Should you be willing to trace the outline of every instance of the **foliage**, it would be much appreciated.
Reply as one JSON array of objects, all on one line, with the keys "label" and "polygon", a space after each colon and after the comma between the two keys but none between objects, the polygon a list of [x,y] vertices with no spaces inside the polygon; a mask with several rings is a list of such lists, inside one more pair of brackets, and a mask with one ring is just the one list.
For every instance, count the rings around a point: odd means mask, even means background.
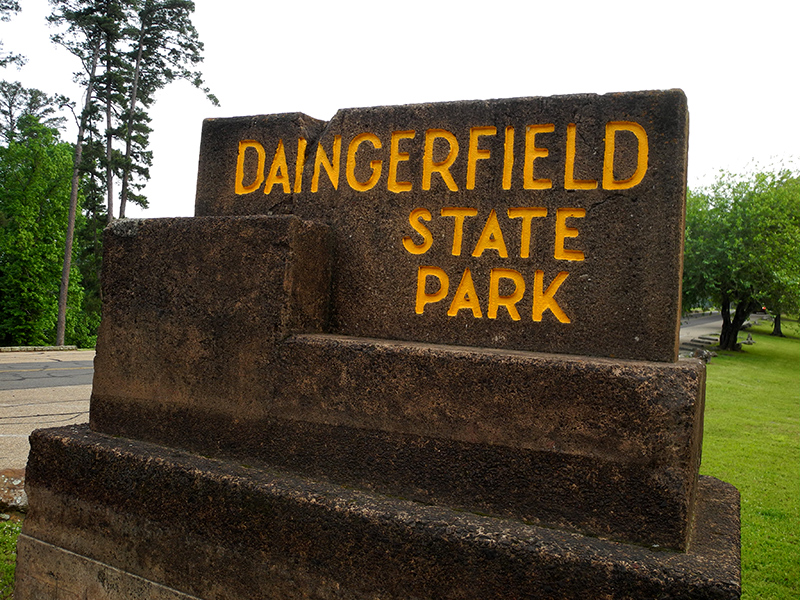
[{"label": "foliage", "polygon": [[0,522],[0,600],[10,600],[13,596],[15,564],[16,560],[16,545],[17,539],[21,531],[21,522],[17,521]]},{"label": "foliage", "polygon": [[76,81],[85,83],[84,106],[78,120],[77,140],[74,149],[69,206],[61,280],[59,290],[58,309],[56,327],[56,345],[65,344],[68,301],[75,226],[78,212],[78,201],[84,137],[90,117],[94,111],[96,77],[101,48],[106,34],[106,29],[114,29],[114,23],[102,9],[110,0],[94,3],[81,0],[49,0],[55,11],[47,19],[52,24],[64,26],[64,30],[50,37],[54,42],[63,46],[81,60],[84,71],[76,73]]},{"label": "foliage", "polygon": [[120,217],[124,217],[127,199],[146,206],[143,196],[131,191],[131,187],[141,188],[131,183],[131,175],[148,178],[151,154],[146,150],[150,131],[147,111],[154,101],[155,93],[176,79],[183,79],[202,90],[213,104],[218,105],[216,97],[203,85],[202,74],[195,68],[202,60],[203,45],[191,20],[195,3],[188,0],[145,0],[138,3],[136,16],[127,31],[130,41],[127,57],[131,66],[128,85],[129,97],[124,109],[122,135],[125,145],[120,203]]},{"label": "foliage", "polygon": [[741,495],[743,599],[794,600],[800,596],[800,451],[800,328],[795,320],[785,325],[789,338],[775,338],[768,335],[769,326],[757,326],[750,329],[756,342],[746,353],[721,352],[708,366],[702,473],[715,476],[736,486]]},{"label": "foliage", "polygon": [[17,0],[0,0],[0,20],[8,21],[10,17],[9,13],[14,13],[19,12],[21,8]]},{"label": "foliage", "polygon": [[[21,10],[18,0],[0,0],[0,21],[6,22],[10,20],[12,15],[15,14]],[[24,57],[20,55],[8,54],[2,51],[2,42],[0,42],[0,67],[5,67],[13,64],[19,67],[25,63]]]},{"label": "foliage", "polygon": [[[711,188],[688,193],[687,206],[683,290],[685,307],[705,305],[708,301],[722,309],[723,326],[719,347],[735,350],[737,334],[750,313],[763,304],[772,303],[773,310],[796,310],[800,289],[800,184],[797,174],[786,170],[741,177],[723,172]],[[735,314],[730,316],[730,305],[735,304]]]},{"label": "foliage", "polygon": [[[84,87],[83,105],[76,117],[79,126],[76,144],[69,146],[57,141],[56,129],[64,124],[59,109],[73,105],[63,96],[54,96],[10,82],[0,82],[0,134],[2,170],[0,216],[3,237],[0,252],[0,342],[18,344],[73,343],[91,345],[100,314],[101,231],[104,221],[113,219],[114,179],[121,178],[120,217],[128,201],[147,207],[147,199],[141,192],[151,167],[149,112],[158,90],[177,79],[187,79],[216,104],[216,99],[204,86],[199,69],[203,47],[191,20],[195,5],[190,0],[49,0],[52,10],[47,22],[57,28],[51,39],[79,59],[81,66],[74,79]],[[61,274],[53,339],[53,278],[58,269],[57,248],[62,247]],[[7,20],[21,8],[16,0],[0,0],[0,19]],[[70,162],[69,192],[65,203],[62,186]],[[5,56],[0,61],[4,65],[14,57]],[[41,127],[33,132],[34,121]],[[66,158],[71,147],[71,162]]]},{"label": "foliage", "polygon": [[50,128],[59,129],[63,127],[65,119],[59,112],[61,108],[70,104],[66,97],[59,95],[51,96],[35,88],[25,88],[18,82],[0,81],[0,133],[7,144],[17,133],[17,125],[19,118],[25,115],[30,115],[36,117],[40,123]]},{"label": "foliage", "polygon": [[[75,78],[84,88],[84,105],[79,119],[61,285],[59,295],[56,344],[64,342],[66,309],[79,186],[82,175],[96,185],[102,182],[106,200],[106,215],[109,222],[113,219],[114,178],[122,174],[120,216],[124,216],[125,205],[128,200],[147,206],[146,198],[139,192],[148,178],[152,156],[148,148],[150,131],[147,111],[156,91],[175,79],[184,78],[204,90],[210,99],[217,101],[202,85],[201,74],[193,68],[201,61],[202,45],[191,22],[194,3],[187,0],[49,0],[53,10],[47,21],[60,30],[50,38],[67,49],[81,61],[82,69]],[[99,139],[105,139],[104,152],[99,151]],[[105,131],[101,130],[100,121],[105,119]]]},{"label": "foliage", "polygon": [[149,177],[153,154],[149,149],[150,121],[149,112],[158,91],[177,79],[186,80],[199,89],[216,105],[218,101],[203,84],[202,73],[196,68],[202,60],[203,45],[190,19],[196,5],[190,0],[49,0],[54,10],[47,20],[60,29],[52,38],[80,59],[83,67],[75,79],[87,89],[85,106],[81,116],[84,134],[89,141],[105,140],[104,152],[88,152],[81,162],[81,173],[93,173],[97,181],[102,179],[106,196],[108,219],[113,219],[114,178],[121,178],[119,217],[124,217],[128,200],[145,207],[148,201],[141,191]]},{"label": "foliage", "polygon": [[[18,121],[19,127],[6,147],[0,147],[0,345],[48,345],[54,342],[57,311],[57,298],[68,206],[72,165],[72,146],[58,140],[57,131],[41,124],[35,116],[23,115]],[[69,293],[69,313],[67,334],[70,342],[85,345],[91,343],[90,325],[81,311],[83,294],[79,274],[75,271]]]}]

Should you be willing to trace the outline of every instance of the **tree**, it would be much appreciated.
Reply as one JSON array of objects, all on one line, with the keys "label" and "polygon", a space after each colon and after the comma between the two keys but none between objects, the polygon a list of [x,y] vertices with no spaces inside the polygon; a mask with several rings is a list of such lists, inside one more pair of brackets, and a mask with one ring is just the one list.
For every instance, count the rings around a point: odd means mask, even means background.
[{"label": "tree", "polygon": [[800,179],[785,172],[782,179],[765,186],[765,200],[762,205],[765,214],[760,216],[761,228],[756,233],[755,243],[763,248],[762,264],[769,265],[769,275],[760,290],[759,299],[773,316],[774,322],[772,335],[783,337],[781,326],[781,315],[785,313],[796,314],[800,307]]},{"label": "tree", "polygon": [[[0,21],[6,22],[10,20],[12,15],[15,14],[21,10],[18,0],[0,0]],[[2,51],[2,42],[0,42],[0,67],[5,67],[11,64],[15,64],[19,67],[25,63],[24,57],[20,55],[8,54]]]},{"label": "tree", "polygon": [[[18,127],[5,147],[0,147],[0,345],[41,345],[52,344],[55,334],[57,315],[57,293],[66,219],[69,206],[72,147],[58,140],[58,131],[40,123],[37,117],[26,113],[17,120]],[[74,271],[69,291],[70,309],[67,321],[67,332],[72,342],[83,342],[88,332],[82,325],[81,309],[82,293],[79,274]]]},{"label": "tree", "polygon": [[41,124],[52,129],[59,129],[64,126],[65,118],[59,114],[59,108],[69,105],[69,101],[66,97],[59,95],[51,96],[37,89],[31,88],[25,88],[18,82],[0,81],[0,133],[7,144],[18,131],[17,123],[21,117],[28,115],[36,117]]},{"label": "tree", "polygon": [[[147,124],[150,120],[146,111],[153,103],[155,93],[176,79],[186,80],[202,91],[214,105],[218,105],[217,98],[203,85],[202,74],[194,68],[202,61],[203,45],[191,20],[195,5],[190,0],[144,0],[139,7],[134,26],[130,31],[131,47],[128,58],[133,67],[128,85],[129,94],[124,114],[123,138],[125,146],[119,216],[124,218],[126,205],[131,193],[131,175],[136,174],[145,178],[150,178],[146,168],[150,163],[151,155],[146,151],[150,130]],[[141,204],[143,197],[136,195],[135,200]]]},{"label": "tree", "polygon": [[[709,301],[721,308],[723,324],[720,336],[720,348],[732,350],[739,349],[736,336],[751,313],[766,302],[780,303],[783,308],[795,307],[799,291],[797,274],[800,269],[800,212],[798,208],[797,175],[785,170],[757,173],[748,177],[738,177],[725,171],[709,189],[688,193],[683,285],[685,306],[692,306]],[[731,315],[731,304],[735,307]]]},{"label": "tree", "polygon": [[[187,0],[49,0],[54,9],[47,21],[64,29],[51,38],[81,60],[84,69],[75,76],[84,87],[84,105],[80,114],[74,160],[73,182],[59,302],[58,343],[62,343],[78,191],[82,174],[89,174],[94,183],[101,180],[97,173],[99,163],[103,168],[102,180],[105,187],[108,221],[113,220],[114,178],[118,169],[122,176],[120,216],[124,216],[128,199],[146,206],[146,198],[130,190],[141,186],[133,182],[132,177],[148,178],[151,153],[147,150],[149,130],[147,112],[156,91],[175,79],[184,78],[204,90],[209,98],[216,100],[203,86],[200,73],[192,68],[202,60],[202,47],[191,21],[194,3]],[[105,154],[101,159],[95,146],[99,133],[97,124],[101,114],[105,119]],[[92,151],[84,161],[85,138],[89,136]],[[124,154],[114,146],[115,139],[125,146]]]},{"label": "tree", "polygon": [[52,24],[66,26],[66,31],[53,35],[51,39],[66,48],[81,61],[84,69],[75,76],[85,86],[84,105],[79,118],[77,140],[74,149],[70,199],[58,309],[56,344],[63,345],[65,337],[66,317],[75,225],[77,209],[84,136],[95,98],[94,93],[97,80],[97,69],[102,44],[106,36],[106,29],[115,27],[114,22],[107,17],[109,1],[73,0],[49,0],[55,11],[47,19]]}]

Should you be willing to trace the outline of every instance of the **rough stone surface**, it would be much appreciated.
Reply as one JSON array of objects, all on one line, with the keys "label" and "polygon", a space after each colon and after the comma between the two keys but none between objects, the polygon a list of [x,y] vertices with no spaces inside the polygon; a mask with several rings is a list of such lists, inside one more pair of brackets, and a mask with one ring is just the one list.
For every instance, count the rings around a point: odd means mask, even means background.
[{"label": "rough stone surface", "polygon": [[[264,136],[274,139],[286,139],[287,143],[285,150],[288,164],[296,165],[297,146],[287,142],[301,137],[307,140],[318,139],[327,123],[300,113],[286,113],[267,116],[261,115],[219,119],[206,119],[203,123],[202,135],[203,145],[199,156],[198,173],[203,174],[216,173],[220,178],[200,176],[197,183],[197,198],[203,198],[209,209],[199,209],[196,215],[204,216],[266,214],[291,214],[293,207],[293,194],[277,196],[258,193],[239,195],[226,192],[234,190],[239,141],[256,140]],[[252,152],[246,154],[245,171],[255,177],[256,162]],[[221,168],[230,158],[233,147],[234,170]],[[228,206],[233,199],[238,203],[236,207]],[[236,127],[230,127],[232,121],[236,123]]]},{"label": "rough stone surface", "polygon": [[[734,488],[711,478],[700,478],[697,515],[688,552],[677,553],[540,528],[516,520],[494,518],[341,487],[326,482],[204,458],[141,442],[107,437],[81,426],[34,432],[28,478],[32,510],[24,524],[20,556],[21,564],[30,564],[36,551],[38,564],[18,571],[17,600],[37,597],[28,590],[52,586],[70,560],[93,567],[85,578],[99,581],[124,574],[134,583],[144,581],[199,598],[258,599],[262,598],[365,599],[451,598],[610,599],[731,599],[740,597],[738,495]],[[108,599],[132,597],[106,586]],[[184,597],[176,593],[152,598]]]},{"label": "rough stone surface", "polygon": [[[112,393],[94,392],[91,411],[93,430],[185,448],[207,455],[238,457],[412,499],[507,516],[578,531],[682,549],[686,546],[700,458],[705,371],[700,361],[686,360],[674,364],[582,358],[320,335],[301,335],[288,338],[276,346],[274,367],[258,373],[240,373],[251,387],[217,390],[214,406],[189,408],[173,397],[158,397],[157,375],[131,357],[132,382],[117,375]],[[187,382],[184,397],[201,396],[203,382]],[[238,393],[248,399],[247,410],[242,408]]]},{"label": "rough stone surface", "polygon": [[121,570],[99,561],[94,560],[24,535],[19,535],[16,552],[25,559],[20,561],[16,571],[17,587],[14,600],[38,600],[54,598],[60,600],[201,600],[196,597],[185,594],[147,579]]},{"label": "rough stone surface", "polygon": [[628,361],[321,335],[330,326],[326,311],[330,260],[325,227],[289,215],[124,221],[110,228],[105,239],[104,317],[98,340],[90,418],[93,430],[152,441],[207,454],[266,462],[337,481],[427,502],[438,502],[624,540],[686,548],[702,440],[704,370],[698,361],[667,363]]},{"label": "rough stone surface", "polygon": [[[332,334],[661,361],[677,360],[688,128],[686,98],[678,91],[442,103],[340,110],[326,125],[297,114],[209,120],[204,126],[196,205],[197,216],[287,212],[330,224],[335,244],[332,296]],[[421,267],[441,268],[450,282],[446,298],[415,311]],[[647,137],[648,155],[643,180],[618,190],[603,180],[604,163],[618,182],[636,175],[641,144],[633,131],[606,132],[608,122],[640,125]],[[534,292],[544,293],[562,272],[567,274],[552,296],[570,323],[560,322],[555,311],[545,309],[540,321],[534,321]],[[448,314],[468,268],[480,312],[464,308]],[[519,321],[502,305],[493,319],[489,300],[493,269],[497,296],[510,296],[526,288],[516,306]],[[586,212],[584,216],[567,217],[562,224],[570,229],[562,244],[570,259],[557,255],[556,228],[560,208]],[[519,208],[542,208],[548,214],[530,217],[531,239],[523,244],[523,217],[510,217],[508,210]],[[425,240],[410,221],[428,230],[432,246],[420,254],[412,254],[403,243],[422,248]],[[475,216],[464,216],[463,228],[456,227],[456,217],[441,214],[452,208],[474,210]],[[241,173],[236,174],[242,141],[258,143],[264,155],[260,164],[254,147],[241,149]],[[298,187],[298,138],[307,141]],[[422,287],[431,295],[438,289],[440,279],[430,275]],[[607,139],[615,139],[613,160],[607,157]],[[500,232],[485,227],[493,213]],[[454,243],[457,228],[463,233],[459,251]],[[409,218],[416,209],[428,211],[426,217]],[[519,273],[519,283],[508,277],[510,270]],[[570,125],[575,125],[575,142],[569,140]],[[574,161],[567,158],[569,147],[574,147]],[[514,128],[513,145],[506,132]],[[577,183],[569,187],[568,172]]]},{"label": "rough stone surface", "polygon": [[190,406],[201,412],[217,407],[222,397],[244,416],[257,399],[252,397],[252,380],[272,368],[274,343],[294,332],[320,332],[327,321],[330,253],[326,227],[301,221],[293,216],[259,217],[134,220],[119,221],[107,230],[104,238],[103,319],[99,330],[93,386],[93,403],[99,405],[109,394],[149,400],[154,408],[163,403]]}]

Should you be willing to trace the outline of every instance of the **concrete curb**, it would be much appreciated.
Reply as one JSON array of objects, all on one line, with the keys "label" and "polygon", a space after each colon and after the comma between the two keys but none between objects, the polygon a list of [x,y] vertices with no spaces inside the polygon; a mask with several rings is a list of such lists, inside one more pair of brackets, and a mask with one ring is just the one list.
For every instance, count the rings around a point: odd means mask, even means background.
[{"label": "concrete curb", "polygon": [[64,346],[22,346],[0,347],[0,352],[31,352],[54,351],[61,351],[78,350],[78,347],[74,345],[68,345]]}]

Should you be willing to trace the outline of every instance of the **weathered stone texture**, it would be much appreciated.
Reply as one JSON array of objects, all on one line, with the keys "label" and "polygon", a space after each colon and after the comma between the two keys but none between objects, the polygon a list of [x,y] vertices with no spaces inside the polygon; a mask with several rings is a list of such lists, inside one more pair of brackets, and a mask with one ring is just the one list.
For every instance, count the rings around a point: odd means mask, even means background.
[{"label": "weathered stone texture", "polygon": [[[310,130],[304,115],[275,115],[207,121],[200,152],[214,157],[203,161],[198,177],[196,212],[197,216],[287,212],[330,224],[335,244],[332,297],[332,334],[672,362],[677,359],[688,127],[686,99],[680,91],[443,103],[340,110],[324,129]],[[237,195],[234,186],[241,140],[255,141],[264,148],[264,174],[271,170],[280,141],[285,149],[288,191],[279,182]],[[647,133],[647,170],[641,182],[626,189],[604,189],[605,138],[615,138],[614,179],[623,180],[636,172],[639,143],[632,132],[606,133],[609,122],[636,123]],[[501,305],[495,318],[490,318],[488,300],[492,269],[514,270],[521,275],[526,290],[517,305],[518,321]],[[421,315],[415,312],[418,271],[423,265],[441,268],[450,280],[447,299],[427,305]],[[568,273],[554,297],[570,322],[562,323],[548,310],[537,323],[531,315],[537,270],[542,272],[542,292],[562,273]],[[563,222],[578,234],[564,239],[564,249],[583,252],[584,260],[564,260],[555,257],[557,212],[562,208],[585,210],[585,217],[572,217]],[[465,270],[469,268],[483,316],[463,308],[453,316],[446,314]],[[346,174],[351,141],[366,132],[378,139],[355,145],[352,175],[360,182],[368,181],[375,161],[381,161],[380,174],[371,190],[354,190]],[[406,236],[415,246],[424,242],[408,220],[412,211],[421,208],[430,212],[430,221],[418,221],[430,231],[432,246],[422,254],[412,254],[403,246]],[[496,215],[508,257],[491,247],[473,257],[490,214]],[[539,206],[548,214],[532,218],[529,257],[523,258],[522,217],[510,218],[508,209]],[[460,254],[454,255],[455,217],[440,215],[447,208],[474,208],[475,217],[464,217]],[[445,176],[434,171],[425,178],[426,139],[431,131],[431,163],[445,162],[449,151],[459,150]],[[566,189],[567,147],[576,148],[572,175],[577,181],[596,182],[596,189]],[[254,150],[244,152],[242,183],[256,182],[258,176]],[[301,187],[296,186],[297,139],[307,139]],[[324,167],[315,167],[318,145],[338,171],[335,186]],[[531,179],[550,182],[548,189],[525,189],[526,162],[532,165]],[[512,295],[516,284],[506,278],[499,281],[499,295]],[[409,191],[391,191],[392,152],[396,180],[409,186]],[[526,142],[526,130],[539,125],[553,127]],[[527,160],[526,147],[543,148],[546,155]],[[437,290],[437,279],[428,277],[428,294]],[[454,142],[433,135],[438,131],[451,132]],[[567,140],[569,125],[575,125],[574,145]],[[478,128],[483,131],[471,147],[471,130]],[[396,139],[396,151],[392,150],[393,131],[409,133]],[[338,163],[334,158],[334,144],[341,144]],[[513,145],[507,134],[509,126],[515,129]],[[470,190],[470,163],[475,174]],[[317,189],[311,191],[316,169]]]},{"label": "weathered stone texture", "polygon": [[326,228],[288,216],[146,220],[121,224],[107,231],[104,317],[98,344],[90,420],[95,431],[152,441],[211,455],[238,457],[427,502],[435,502],[620,539],[685,549],[692,510],[701,443],[704,371],[700,362],[661,363],[564,356],[301,333],[325,331],[329,274]]},{"label": "weathered stone texture", "polygon": [[201,412],[217,408],[222,398],[231,403],[230,409],[245,414],[253,401],[253,380],[269,384],[272,380],[258,376],[270,367],[275,342],[294,332],[320,332],[327,321],[330,254],[327,227],[302,221],[294,216],[255,218],[163,219],[119,222],[107,230],[104,238],[103,319],[99,332],[93,386],[93,411],[105,396],[145,399],[155,407],[162,403],[185,406]]},{"label": "weathered stone texture", "polygon": [[[531,526],[516,520],[492,518],[336,486],[329,483],[212,460],[145,443],[107,437],[80,427],[35,432],[28,483],[34,509],[24,524],[21,558],[34,551],[29,540],[50,544],[81,557],[92,556],[98,579],[105,578],[109,569],[153,581],[166,588],[202,598],[258,599],[265,598],[363,599],[379,597],[392,599],[425,598],[634,599],[659,598],[730,599],[739,597],[738,496],[734,488],[711,478],[703,478],[699,487],[698,510],[689,551],[678,553],[624,544]],[[37,572],[23,569],[17,584],[21,600],[36,597],[25,593]],[[59,572],[50,562],[37,568],[52,579]],[[123,591],[107,590],[109,600],[131,597]]]}]

